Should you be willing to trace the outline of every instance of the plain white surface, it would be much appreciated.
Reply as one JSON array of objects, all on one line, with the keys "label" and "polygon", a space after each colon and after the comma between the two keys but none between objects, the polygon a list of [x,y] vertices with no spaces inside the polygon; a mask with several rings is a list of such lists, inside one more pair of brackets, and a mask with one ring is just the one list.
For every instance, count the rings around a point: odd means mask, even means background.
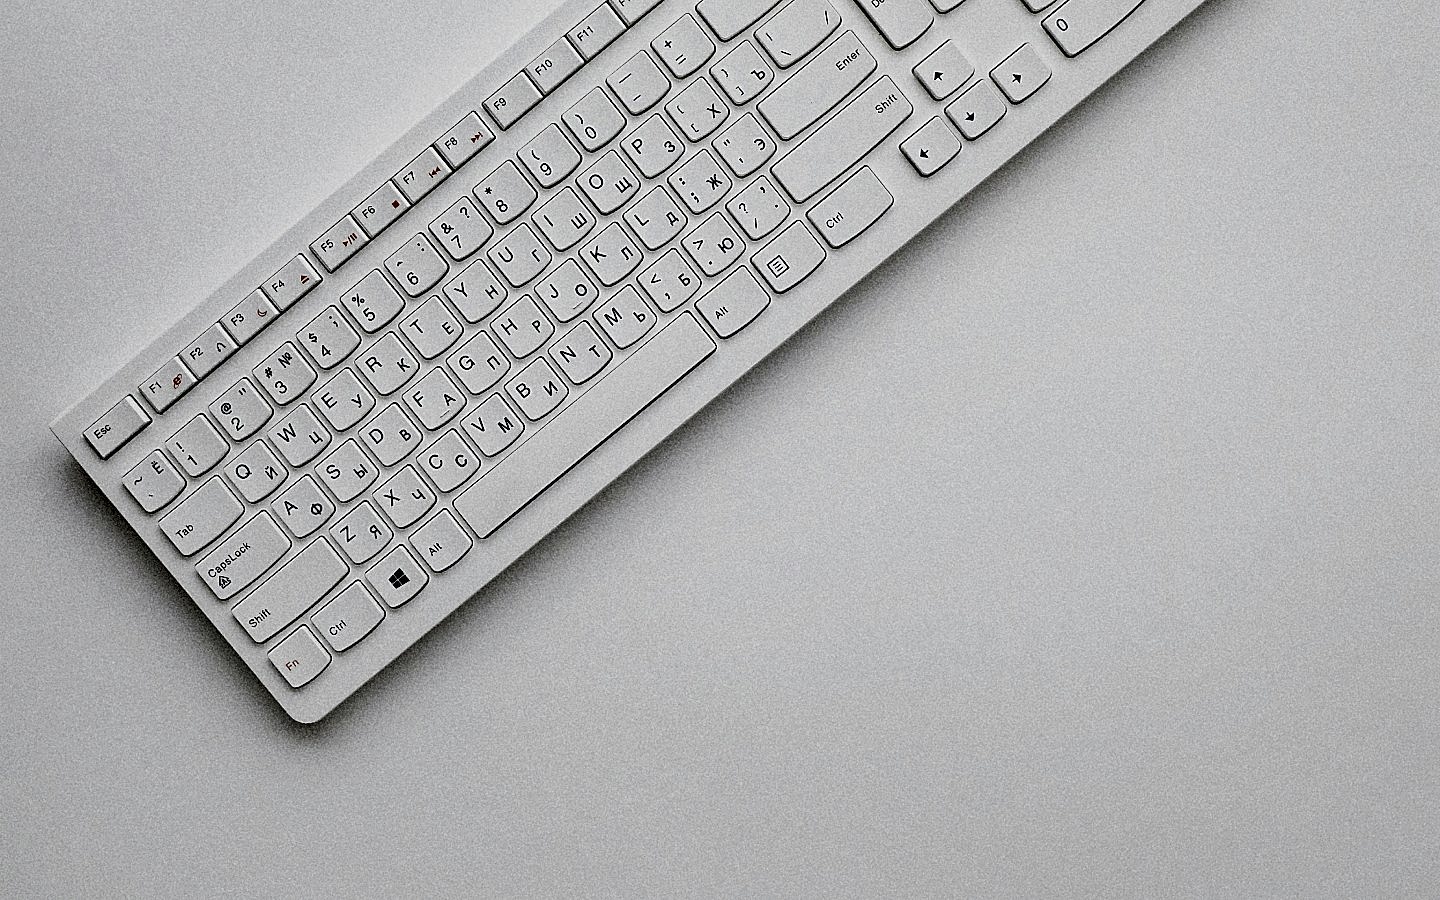
[{"label": "plain white surface", "polygon": [[0,894],[457,893],[512,895],[906,896],[1003,895],[1428,896],[1440,880],[1440,653],[1440,462],[1436,76],[1434,4],[1214,0],[1180,28],[318,727],[293,726],[51,439],[44,424],[302,215],[552,6],[419,2],[365,13],[345,3],[6,6],[0,13],[0,157],[5,163],[4,441],[0,738]]}]

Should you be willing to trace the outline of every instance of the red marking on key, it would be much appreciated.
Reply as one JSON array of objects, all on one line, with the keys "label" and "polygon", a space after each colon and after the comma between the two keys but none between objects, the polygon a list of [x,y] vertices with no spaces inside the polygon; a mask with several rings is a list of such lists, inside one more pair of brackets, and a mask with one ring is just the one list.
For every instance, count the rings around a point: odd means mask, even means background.
[{"label": "red marking on key", "polygon": [[401,203],[397,200],[393,200],[392,203],[392,208],[399,208]]}]

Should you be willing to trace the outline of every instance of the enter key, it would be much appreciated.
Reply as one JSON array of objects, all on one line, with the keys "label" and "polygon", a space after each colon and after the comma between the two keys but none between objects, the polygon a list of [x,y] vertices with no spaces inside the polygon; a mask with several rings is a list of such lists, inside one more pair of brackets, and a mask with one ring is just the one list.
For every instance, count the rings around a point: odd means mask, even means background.
[{"label": "enter key", "polygon": [[847,31],[759,103],[759,112],[783,140],[791,139],[820,119],[860,85],[878,67],[875,58],[852,31]]}]

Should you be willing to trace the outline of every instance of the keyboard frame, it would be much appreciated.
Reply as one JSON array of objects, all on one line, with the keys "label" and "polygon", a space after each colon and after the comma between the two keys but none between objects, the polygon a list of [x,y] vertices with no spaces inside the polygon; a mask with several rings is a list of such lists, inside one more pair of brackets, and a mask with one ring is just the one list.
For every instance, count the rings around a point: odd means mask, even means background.
[{"label": "keyboard frame", "polygon": [[[841,297],[1036,138],[1199,7],[1205,0],[1147,0],[1115,30],[1076,58],[1065,58],[1039,25],[1046,12],[1030,14],[1019,0],[971,0],[937,18],[929,33],[904,51],[893,52],[850,0],[831,0],[844,19],[835,36],[853,29],[880,63],[864,85],[890,74],[916,109],[906,123],[855,167],[870,165],[896,199],[881,220],[838,251],[827,246],[827,261],[797,288],[773,298],[765,312],[695,369],[495,532],[475,545],[455,567],[432,578],[420,595],[399,609],[386,609],[386,619],[354,649],[332,654],[332,662],[312,683],[293,690],[267,659],[266,651],[309,617],[305,614],[264,644],[254,643],[230,613],[235,601],[217,601],[193,569],[197,556],[182,558],[160,532],[158,521],[174,504],[153,515],[144,513],[120,484],[122,475],[321,310],[457,199],[456,184],[466,191],[634,53],[694,4],[666,0],[512,126],[500,132],[482,108],[483,100],[602,1],[571,0],[549,15],[203,301],[158,336],[148,347],[53,421],[51,430],[291,717],[303,724],[319,720],[429,631],[835,300]],[[107,460],[101,460],[82,435],[83,430],[154,371],[299,252],[315,262],[308,245],[471,110],[478,111],[497,138],[330,275],[270,325]],[[982,76],[1027,40],[1055,71],[1049,83],[976,142],[966,141],[959,157],[931,178],[921,180],[898,150],[899,142],[954,100],[932,102],[910,70],[946,38],[955,38]],[[626,134],[753,31],[753,26],[730,43],[717,43],[717,55],[696,74],[676,83],[655,110],[627,119]],[[844,177],[792,210],[792,222],[827,196]],[[783,143],[763,173],[820,124]],[[465,490],[443,496],[421,525]],[[274,498],[247,507],[241,525]],[[186,495],[210,476],[188,479]],[[742,266],[765,241],[750,243]],[[287,559],[314,538],[295,542]],[[347,585],[372,562],[353,568]],[[396,469],[390,467],[356,503]],[[686,147],[687,158],[710,139]],[[586,152],[582,168],[600,156]],[[455,272],[478,256],[450,266]]]}]

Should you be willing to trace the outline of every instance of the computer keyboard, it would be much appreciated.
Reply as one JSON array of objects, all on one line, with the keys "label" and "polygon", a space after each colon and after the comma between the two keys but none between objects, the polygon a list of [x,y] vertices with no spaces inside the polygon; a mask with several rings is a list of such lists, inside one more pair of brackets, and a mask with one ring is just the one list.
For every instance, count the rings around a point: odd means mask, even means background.
[{"label": "computer keyboard", "polygon": [[1204,1],[1192,0],[581,0],[564,5],[120,371],[51,424],[59,439],[291,716],[308,723],[325,715],[680,425]]}]

